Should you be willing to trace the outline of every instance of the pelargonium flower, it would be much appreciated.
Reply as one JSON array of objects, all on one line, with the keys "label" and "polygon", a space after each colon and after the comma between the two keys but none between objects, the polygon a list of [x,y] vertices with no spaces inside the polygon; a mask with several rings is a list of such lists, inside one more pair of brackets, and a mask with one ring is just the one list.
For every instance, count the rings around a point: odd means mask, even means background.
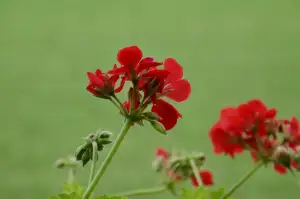
[{"label": "pelargonium flower", "polygon": [[90,81],[86,89],[94,95],[98,97],[108,99],[113,95],[114,95],[115,90],[114,88],[117,81],[119,77],[118,75],[113,75],[109,76],[108,74],[104,73],[99,69],[97,69],[95,73],[89,72],[87,72],[87,75]]},{"label": "pelargonium flower", "polygon": [[277,109],[270,109],[261,101],[257,99],[253,99],[236,107],[227,107],[222,109],[219,120],[214,124],[209,133],[213,145],[214,151],[217,155],[223,153],[232,157],[246,150],[249,151],[254,161],[261,161],[265,163],[273,163],[275,171],[281,174],[285,174],[289,170],[293,168],[300,169],[300,156],[298,148],[300,147],[300,128],[297,120],[294,116],[290,121],[286,119],[276,119]]},{"label": "pelargonium flower", "polygon": [[[191,91],[191,87],[189,82],[183,78],[183,70],[180,64],[173,58],[168,58],[163,62],[158,62],[149,57],[144,58],[141,49],[136,46],[130,46],[120,49],[117,55],[117,59],[119,63],[119,67],[116,65],[106,73],[104,73],[99,69],[94,73],[89,72],[88,76],[90,80],[87,90],[94,94],[95,96],[111,100],[116,106],[119,106],[121,114],[126,117],[130,117],[133,122],[142,125],[144,120],[149,121],[152,126],[158,131],[160,131],[165,134],[165,131],[172,129],[176,125],[178,118],[183,117],[174,106],[162,98],[166,98],[178,102],[182,102],[188,99]],[[115,94],[122,91],[127,81],[131,81],[131,86],[128,92],[128,99],[122,103]],[[145,117],[144,113],[150,114],[148,113],[146,108],[151,108],[152,113],[156,115],[151,118]],[[120,77],[120,84],[116,89],[115,86]],[[163,68],[158,67],[163,64]]]},{"label": "pelargonium flower", "polygon": [[268,109],[259,99],[255,99],[247,102],[236,107],[228,107],[221,110],[220,118],[211,129],[209,134],[213,144],[214,150],[217,154],[224,153],[234,157],[234,154],[242,152],[246,148],[258,148],[256,142],[257,138],[264,138],[268,136],[268,132],[266,131],[266,127],[268,123],[275,123],[274,119],[276,115],[276,109]]},{"label": "pelargonium flower", "polygon": [[117,59],[121,66],[118,69],[117,67],[107,72],[110,74],[118,75],[122,76],[121,82],[119,87],[116,90],[116,92],[120,92],[123,88],[125,84],[125,82],[129,80],[133,82],[135,84],[137,84],[139,76],[146,71],[150,70],[151,68],[155,68],[163,63],[159,62],[155,62],[154,59],[149,57],[143,58],[143,54],[141,50],[141,49],[136,46],[131,46],[120,49],[117,55]]}]

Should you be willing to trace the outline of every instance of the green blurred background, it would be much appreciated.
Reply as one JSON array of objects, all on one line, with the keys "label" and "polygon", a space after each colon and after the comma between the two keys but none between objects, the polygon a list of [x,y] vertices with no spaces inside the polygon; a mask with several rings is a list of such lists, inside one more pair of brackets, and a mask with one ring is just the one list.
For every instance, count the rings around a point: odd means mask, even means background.
[{"label": "green blurred background", "polygon": [[[204,151],[208,157],[206,165],[214,171],[216,186],[231,185],[253,166],[247,154],[232,161],[229,157],[213,155],[210,141],[207,135],[210,127],[217,118],[220,108],[227,105],[234,105],[254,97],[262,98],[269,106],[278,108],[280,117],[289,117],[294,114],[300,117],[299,75],[300,71],[300,2],[296,0],[189,0],[185,1],[167,0],[140,1],[136,0],[121,1],[87,0],[0,0],[0,45],[1,131],[0,148],[1,152],[0,177],[0,188],[1,198],[41,199],[58,192],[67,175],[65,171],[56,170],[53,165],[56,159],[72,153],[77,146],[82,143],[81,137],[100,128],[109,129],[117,133],[120,128],[122,119],[113,106],[106,102],[93,97],[84,90],[87,82],[86,71],[93,71],[97,68],[108,69],[116,62],[116,54],[119,48],[129,45],[135,44],[141,47],[146,55],[158,58],[175,57],[183,65],[186,78],[190,80],[193,90],[190,101],[177,105],[184,117],[168,136],[162,136],[148,128],[135,127],[128,136],[97,189],[97,193],[111,193],[145,187],[151,187],[158,181],[151,168],[155,147],[163,146],[169,149],[175,148],[190,151]],[[252,199],[271,199],[296,198],[300,193],[296,178],[291,175],[281,176],[275,173],[272,168],[263,169],[235,194],[235,198]],[[80,182],[86,183],[87,169],[79,171]],[[154,198],[162,199],[173,198],[169,194],[162,194]]]}]

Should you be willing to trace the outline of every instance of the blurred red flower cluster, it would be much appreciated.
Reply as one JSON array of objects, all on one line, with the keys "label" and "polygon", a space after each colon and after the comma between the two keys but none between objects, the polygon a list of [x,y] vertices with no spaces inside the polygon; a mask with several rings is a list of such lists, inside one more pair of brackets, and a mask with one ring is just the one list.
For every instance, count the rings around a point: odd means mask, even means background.
[{"label": "blurred red flower cluster", "polygon": [[[183,70],[180,64],[173,58],[168,58],[161,62],[156,61],[150,57],[143,58],[143,52],[136,46],[131,46],[120,49],[117,55],[117,59],[119,63],[119,67],[115,64],[112,69],[107,72],[102,72],[99,68],[95,73],[89,72],[87,74],[90,81],[86,89],[94,95],[101,98],[110,99],[116,95],[114,94],[122,91],[126,82],[132,82],[128,94],[128,100],[123,103],[123,106],[129,114],[136,112],[142,113],[148,106],[151,106],[151,111],[159,116],[158,120],[165,128],[165,130],[170,130],[176,125],[178,118],[182,117],[175,107],[163,99],[165,97],[177,102],[182,102],[188,99],[191,91],[191,87],[189,82],[183,78]],[[119,86],[116,85],[119,80]]]},{"label": "blurred red flower cluster", "polygon": [[250,152],[254,161],[261,161],[266,164],[270,163],[274,165],[275,170],[284,175],[288,170],[292,170],[292,167],[299,170],[299,158],[300,136],[300,131],[299,124],[296,118],[294,116],[291,120],[285,119],[277,119],[277,110],[273,108],[269,108],[261,101],[257,99],[253,99],[236,107],[227,107],[221,110],[220,117],[218,121],[214,124],[209,133],[216,154],[223,153],[232,157],[246,150]]},{"label": "blurred red flower cluster", "polygon": [[[161,159],[161,163],[160,168],[162,168],[158,171],[164,171],[166,175],[170,180],[174,182],[179,181],[184,181],[188,179],[190,180],[192,184],[196,187],[200,186],[197,181],[187,157],[180,154],[173,154],[169,152],[162,148],[158,148],[156,151],[156,157]],[[206,186],[210,186],[214,184],[213,179],[213,177],[212,172],[206,169],[200,169],[204,161],[204,157],[199,157],[201,161],[199,166],[198,167],[199,177],[200,175],[202,185]]]}]

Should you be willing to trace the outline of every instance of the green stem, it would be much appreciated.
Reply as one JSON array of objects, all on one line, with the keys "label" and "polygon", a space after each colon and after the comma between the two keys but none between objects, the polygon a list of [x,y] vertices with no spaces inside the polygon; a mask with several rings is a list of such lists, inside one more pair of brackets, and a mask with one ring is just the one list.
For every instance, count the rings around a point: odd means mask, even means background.
[{"label": "green stem", "polygon": [[119,110],[120,108],[121,107],[117,104],[119,103],[117,103],[112,99],[110,97],[109,101],[111,101]]},{"label": "green stem", "polygon": [[72,184],[75,180],[74,181],[75,177],[75,174],[76,172],[74,168],[70,168],[68,174],[68,183]]},{"label": "green stem", "polygon": [[105,158],[100,168],[97,172],[94,178],[87,188],[82,198],[83,199],[88,199],[98,183],[101,178],[105,172],[112,159],[117,151],[124,138],[128,131],[131,126],[131,122],[132,123],[130,119],[126,119],[121,130],[112,147]]},{"label": "green stem", "polygon": [[247,174],[237,183],[221,198],[223,199],[227,199],[229,197],[240,187],[255,173],[256,173],[257,170],[260,169],[263,164],[264,163],[259,163]]},{"label": "green stem", "polygon": [[110,100],[114,102],[112,103],[114,103],[118,102],[117,103],[119,106],[119,110],[121,108],[123,112],[127,117],[128,115],[127,110],[125,108],[122,103],[115,94],[114,96],[113,94],[112,98],[116,100],[116,102],[115,102],[112,100]]},{"label": "green stem", "polygon": [[202,182],[201,178],[199,174],[199,171],[194,160],[195,159],[190,158],[189,161],[192,168],[192,170],[197,181],[199,187],[201,185],[202,183]]},{"label": "green stem", "polygon": [[92,144],[93,147],[91,148],[93,149],[92,152],[92,161],[90,173],[89,182],[88,184],[90,185],[93,179],[95,172],[97,159],[97,155],[98,147],[96,141],[93,141]]},{"label": "green stem", "polygon": [[167,189],[168,188],[164,186],[162,187],[153,188],[147,189],[140,189],[132,191],[124,192],[125,193],[116,194],[116,196],[132,197],[133,196],[142,196],[156,194],[162,193],[166,191]]}]

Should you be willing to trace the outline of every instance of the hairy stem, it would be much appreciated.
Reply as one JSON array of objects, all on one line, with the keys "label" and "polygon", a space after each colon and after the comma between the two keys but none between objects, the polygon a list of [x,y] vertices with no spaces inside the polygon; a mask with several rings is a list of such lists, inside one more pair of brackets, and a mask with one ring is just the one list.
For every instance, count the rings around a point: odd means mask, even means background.
[{"label": "hairy stem", "polygon": [[97,158],[98,158],[97,155],[98,147],[96,141],[93,141],[92,144],[93,147],[91,148],[93,149],[92,154],[92,162],[91,167],[89,180],[89,184],[91,184],[92,181],[95,173]]},{"label": "hairy stem", "polygon": [[239,188],[252,176],[256,173],[256,171],[260,169],[263,164],[264,163],[259,163],[248,173],[239,181],[221,198],[223,199],[227,199],[229,197]]},{"label": "hairy stem", "polygon": [[83,199],[88,199],[98,183],[101,178],[105,172],[110,163],[117,151],[119,147],[122,142],[128,131],[131,126],[131,122],[132,123],[130,119],[126,119],[121,130],[112,147],[106,156],[100,168],[97,172],[94,178],[87,188],[82,198]]}]

